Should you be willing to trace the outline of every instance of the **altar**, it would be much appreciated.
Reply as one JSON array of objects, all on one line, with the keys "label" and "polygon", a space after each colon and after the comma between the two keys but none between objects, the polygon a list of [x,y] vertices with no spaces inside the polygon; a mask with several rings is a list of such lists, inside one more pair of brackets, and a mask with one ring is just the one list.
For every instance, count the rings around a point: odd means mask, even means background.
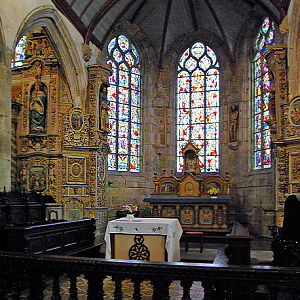
[{"label": "altar", "polygon": [[229,190],[229,176],[228,171],[224,177],[220,174],[216,173],[202,175],[200,168],[198,155],[199,149],[189,141],[182,149],[183,161],[183,168],[181,176],[177,177],[173,174],[168,175],[164,173],[159,179],[156,175],[154,178],[154,191],[149,197],[144,199],[144,202],[148,202],[151,217],[166,218],[178,218],[184,231],[195,231],[214,232],[224,234],[228,233],[228,207],[232,202]]},{"label": "altar", "polygon": [[178,219],[166,218],[135,218],[131,221],[125,217],[108,222],[105,235],[106,247],[106,259],[114,258],[119,259],[143,260],[150,261],[167,261],[169,262],[180,261],[180,238],[183,232]]}]

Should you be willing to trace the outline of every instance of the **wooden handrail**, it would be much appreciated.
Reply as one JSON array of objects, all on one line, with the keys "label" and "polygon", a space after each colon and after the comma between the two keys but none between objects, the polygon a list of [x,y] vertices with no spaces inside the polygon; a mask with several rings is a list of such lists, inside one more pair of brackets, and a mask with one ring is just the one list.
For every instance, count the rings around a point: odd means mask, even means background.
[{"label": "wooden handrail", "polygon": [[193,282],[201,282],[204,289],[206,299],[236,299],[236,294],[245,299],[255,299],[255,295],[258,285],[263,285],[267,287],[271,299],[277,299],[281,289],[289,288],[293,297],[300,296],[300,268],[253,265],[242,265],[226,266],[204,263],[170,262],[149,262],[109,259],[46,255],[36,255],[20,253],[0,252],[0,299],[6,299],[5,294],[13,294],[15,299],[19,299],[22,289],[29,288],[29,294],[28,299],[34,300],[43,299],[42,278],[49,276],[53,278],[52,299],[60,299],[59,292],[59,283],[61,274],[67,274],[70,282],[70,294],[76,295],[76,278],[83,274],[88,281],[87,288],[87,300],[104,299],[103,281],[107,276],[111,276],[115,282],[115,299],[122,299],[121,282],[125,279],[129,279],[133,282],[135,287],[132,299],[142,299],[138,288],[143,280],[150,280],[153,287],[153,299],[169,299],[169,287],[173,280],[180,280],[183,291],[183,299],[190,299],[190,289]]}]

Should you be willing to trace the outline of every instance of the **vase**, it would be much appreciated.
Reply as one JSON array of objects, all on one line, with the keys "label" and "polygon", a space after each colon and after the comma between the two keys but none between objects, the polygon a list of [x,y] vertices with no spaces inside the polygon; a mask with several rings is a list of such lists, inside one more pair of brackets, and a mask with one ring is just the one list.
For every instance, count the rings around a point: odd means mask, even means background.
[{"label": "vase", "polygon": [[129,221],[132,221],[134,218],[134,214],[127,214],[126,217]]},{"label": "vase", "polygon": [[[117,210],[116,213],[116,218],[119,219],[117,218],[122,218],[127,216],[127,214],[129,214],[127,211],[123,210]],[[140,211],[133,211],[132,214],[134,214],[134,217],[139,217]]]}]

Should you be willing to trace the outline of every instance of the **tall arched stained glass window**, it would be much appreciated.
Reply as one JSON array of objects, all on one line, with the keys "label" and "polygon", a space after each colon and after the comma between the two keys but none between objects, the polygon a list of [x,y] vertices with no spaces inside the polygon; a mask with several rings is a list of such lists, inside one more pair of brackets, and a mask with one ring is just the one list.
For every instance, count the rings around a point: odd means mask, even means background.
[{"label": "tall arched stained glass window", "polygon": [[200,42],[197,42],[183,52],[179,60],[177,71],[177,171],[179,172],[183,169],[182,149],[189,140],[199,148],[199,161],[201,172],[215,172],[219,170],[219,69],[219,65],[215,54],[212,49]]},{"label": "tall arched stained glass window", "polygon": [[15,52],[14,57],[11,62],[11,68],[24,65],[23,64],[23,61],[25,57],[25,52],[26,40],[26,36],[23,36],[19,41],[15,48]]},{"label": "tall arched stained glass window", "polygon": [[253,62],[254,70],[254,143],[254,168],[257,169],[267,168],[271,167],[271,132],[268,123],[270,119],[269,106],[271,83],[271,75],[266,63],[266,59],[264,57],[268,46],[274,44],[274,23],[268,18],[266,18],[263,23],[256,38],[254,48],[254,58]]},{"label": "tall arched stained glass window", "polygon": [[108,170],[127,171],[136,172],[140,171],[140,94],[141,88],[140,61],[138,53],[135,47],[128,38],[123,35],[119,35],[111,40],[108,45],[108,61],[112,66],[113,74],[109,80],[110,86],[108,89],[108,100],[110,105],[109,120],[110,131],[109,142],[111,152],[108,157]]}]

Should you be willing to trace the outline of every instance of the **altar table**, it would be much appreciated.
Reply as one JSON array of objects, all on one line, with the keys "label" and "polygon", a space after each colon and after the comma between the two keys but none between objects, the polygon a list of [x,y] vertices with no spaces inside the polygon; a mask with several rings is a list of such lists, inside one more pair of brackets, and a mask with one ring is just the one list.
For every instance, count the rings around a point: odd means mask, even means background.
[{"label": "altar table", "polygon": [[[124,253],[119,255],[120,257],[114,253],[113,249],[118,250],[117,248],[122,248],[124,249],[119,249],[121,252],[126,250],[126,257],[129,249],[144,249],[149,250],[150,257],[149,260],[163,261],[167,260],[169,262],[180,261],[180,238],[183,232],[178,219],[162,218],[134,218],[131,222],[125,217],[108,222],[105,235],[106,247],[106,259],[114,258],[133,259],[135,258],[123,257]],[[156,256],[154,252],[158,251],[163,252],[163,260],[160,255]],[[166,260],[164,254],[166,250],[167,255]],[[130,243],[130,245],[126,245],[126,241]]]}]

